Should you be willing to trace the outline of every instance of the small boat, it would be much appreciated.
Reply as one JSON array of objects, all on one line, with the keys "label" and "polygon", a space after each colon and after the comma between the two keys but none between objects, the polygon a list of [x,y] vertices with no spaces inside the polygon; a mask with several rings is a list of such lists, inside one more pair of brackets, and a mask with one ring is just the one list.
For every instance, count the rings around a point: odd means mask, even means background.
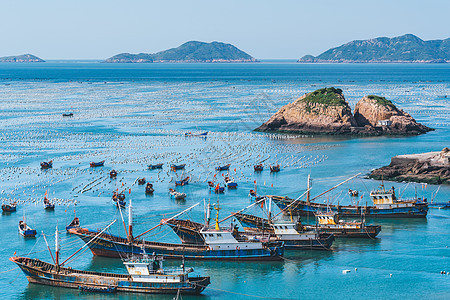
[{"label": "small boat", "polygon": [[78,217],[76,217],[69,223],[70,224],[66,226],[66,231],[70,231],[68,230],[75,228],[79,228],[80,226],[80,221]]},{"label": "small boat", "polygon": [[65,117],[73,117],[73,113],[63,113],[62,116]]},{"label": "small boat", "polygon": [[163,165],[163,163],[158,163],[160,164],[149,164],[148,167],[149,170],[160,169],[162,169]]},{"label": "small boat", "polygon": [[41,162],[40,165],[41,169],[48,169],[52,168],[53,162],[51,159],[50,161],[46,162]]},{"label": "small boat", "polygon": [[171,164],[170,167],[172,171],[180,170],[185,168],[186,165],[184,164],[179,165],[173,164]]},{"label": "small boat", "polygon": [[112,178],[112,179],[117,177],[117,171],[114,169],[110,171],[110,178]]},{"label": "small boat", "polygon": [[280,165],[278,164],[276,165],[270,165],[270,172],[279,172],[280,170]]},{"label": "small boat", "polygon": [[214,189],[214,191],[216,194],[223,193],[224,193],[225,189],[225,187],[224,186],[220,186],[218,183]]},{"label": "small boat", "polygon": [[228,164],[224,166],[219,166],[214,169],[217,171],[225,171],[229,170],[229,169],[231,165],[232,164]]},{"label": "small boat", "polygon": [[236,189],[238,185],[234,180],[227,176],[226,178],[225,176],[225,180],[224,178],[226,184],[229,189]]},{"label": "small boat", "polygon": [[35,237],[37,233],[35,229],[33,229],[29,226],[27,225],[25,221],[20,220],[19,223],[19,227],[18,225],[19,232],[22,236],[27,237]]},{"label": "small boat", "polygon": [[147,184],[145,188],[145,193],[148,194],[153,194],[154,191],[153,184],[152,184],[148,182],[147,183]]},{"label": "small boat", "polygon": [[141,178],[137,180],[139,186],[140,185],[144,185],[146,182],[145,176],[144,178]]},{"label": "small boat", "polygon": [[90,167],[97,167],[104,166],[105,160],[98,162],[90,162]]},{"label": "small boat", "polygon": [[187,195],[185,194],[187,193],[182,193],[178,192],[171,188],[169,188],[169,192],[172,197],[177,200],[181,200],[185,199]]},{"label": "small boat", "polygon": [[205,137],[207,136],[208,132],[198,133],[200,134],[195,134],[191,132],[188,132],[184,134],[186,135],[184,136],[188,137],[192,137],[196,136]]},{"label": "small boat", "polygon": [[15,202],[8,204],[2,204],[2,211],[5,212],[16,212],[17,207],[17,203]]},{"label": "small boat", "polygon": [[116,207],[120,208],[124,208],[126,205],[125,198],[125,194],[123,193],[114,192],[112,198],[113,203]]},{"label": "small boat", "polygon": [[214,182],[210,181],[207,182],[209,187],[212,188],[216,187],[215,186]]},{"label": "small boat", "polygon": [[175,185],[178,186],[183,186],[188,184],[190,179],[189,175],[188,177],[185,178],[181,180],[175,181]]},{"label": "small boat", "polygon": [[259,172],[263,171],[264,167],[263,164],[257,164],[259,165],[254,165],[254,170],[255,172]]},{"label": "small boat", "polygon": [[359,192],[356,190],[349,189],[348,194],[352,197],[357,197],[359,196]]},{"label": "small boat", "polygon": [[51,202],[47,197],[44,197],[43,203],[44,209],[49,210],[54,210],[55,208],[55,203]]}]

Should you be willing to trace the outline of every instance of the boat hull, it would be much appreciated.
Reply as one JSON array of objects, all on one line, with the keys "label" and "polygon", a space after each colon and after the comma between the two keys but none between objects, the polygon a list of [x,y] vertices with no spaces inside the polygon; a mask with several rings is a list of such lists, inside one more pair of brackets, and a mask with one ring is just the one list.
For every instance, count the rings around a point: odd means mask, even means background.
[{"label": "boat hull", "polygon": [[340,215],[341,217],[356,218],[360,218],[363,214],[367,218],[424,218],[427,216],[428,208],[428,204],[423,202],[411,203],[403,205],[401,204],[393,204],[385,207],[367,206],[348,206],[330,205],[303,201],[299,201],[290,207],[288,207],[294,200],[281,197],[273,197],[272,199],[285,215],[294,215],[314,217],[315,213],[329,210]]},{"label": "boat hull", "polygon": [[[210,277],[193,277],[184,282],[134,282],[129,275],[103,273],[84,271],[79,271],[60,267],[58,272],[55,266],[38,260],[29,259],[27,263],[16,261],[21,258],[14,257],[9,259],[14,262],[19,266],[26,276],[29,282],[44,285],[70,288],[79,289],[79,287],[97,289],[106,289],[114,287],[117,292],[152,293],[167,294],[177,294],[179,290],[182,294],[200,294],[210,282]],[[36,267],[31,263],[41,265],[41,267]]]},{"label": "boat hull", "polygon": [[[269,247],[258,249],[243,249],[231,248],[216,250],[211,250],[208,246],[200,245],[176,244],[145,241],[144,247],[146,253],[153,253],[156,255],[162,255],[168,259],[212,260],[243,260],[247,261],[256,260],[281,260],[284,253],[284,247]],[[89,231],[85,229],[71,230],[69,232],[75,234],[79,237],[86,243],[90,242],[88,245],[93,254],[97,256],[114,257],[120,258],[134,255],[139,257],[142,253],[141,247],[144,241],[137,241],[133,243],[129,243],[126,239],[119,237],[104,234],[91,241],[91,239],[95,236],[97,232]]]}]

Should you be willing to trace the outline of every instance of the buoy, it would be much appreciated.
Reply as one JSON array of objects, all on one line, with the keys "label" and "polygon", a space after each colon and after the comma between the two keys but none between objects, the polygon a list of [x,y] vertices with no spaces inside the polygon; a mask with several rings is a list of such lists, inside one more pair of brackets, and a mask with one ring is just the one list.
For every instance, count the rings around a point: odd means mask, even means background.
[{"label": "buoy", "polygon": [[355,273],[357,270],[357,268],[355,268]]},{"label": "buoy", "polygon": [[392,277],[392,274],[390,274],[390,277]]}]

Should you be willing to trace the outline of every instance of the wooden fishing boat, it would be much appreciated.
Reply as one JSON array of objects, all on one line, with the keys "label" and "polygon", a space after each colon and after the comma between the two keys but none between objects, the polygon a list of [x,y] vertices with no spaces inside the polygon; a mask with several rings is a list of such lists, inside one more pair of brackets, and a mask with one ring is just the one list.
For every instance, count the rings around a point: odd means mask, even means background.
[{"label": "wooden fishing boat", "polygon": [[217,171],[225,171],[229,170],[229,169],[231,165],[232,164],[228,164],[224,166],[219,166],[214,169]]},{"label": "wooden fishing boat", "polygon": [[254,170],[255,172],[259,172],[263,171],[264,167],[263,164],[259,164],[254,166]]},{"label": "wooden fishing boat", "polygon": [[153,184],[152,184],[148,182],[145,189],[145,193],[148,194],[152,194],[154,193]]},{"label": "wooden fishing boat", "polygon": [[92,292],[122,292],[176,294],[200,294],[210,283],[210,277],[197,277],[189,276],[193,269],[184,267],[184,261],[180,268],[176,268],[168,269],[163,267],[163,257],[154,255],[148,256],[145,251],[141,252],[141,259],[131,255],[122,261],[127,270],[128,274],[122,274],[77,270],[70,268],[64,266],[66,262],[82,249],[81,248],[60,264],[59,259],[59,240],[58,233],[56,233],[55,246],[55,255],[54,264],[49,263],[36,259],[24,257],[11,257],[10,261],[15,262],[25,274],[29,282],[44,285],[71,288]]},{"label": "wooden fishing boat", "polygon": [[223,193],[224,193],[225,189],[225,187],[224,186],[220,186],[218,183],[214,189],[214,191],[216,194]]},{"label": "wooden fishing boat", "polygon": [[[284,253],[284,248],[282,243],[276,243],[274,247],[269,247],[267,243],[259,242],[239,242],[233,236],[233,231],[228,229],[219,228],[217,231],[215,228],[207,228],[200,231],[205,240],[205,245],[187,244],[180,244],[146,241],[137,238],[165,224],[164,220],[156,226],[135,237],[130,234],[125,238],[87,229],[79,228],[70,230],[70,232],[81,238],[88,246],[94,255],[112,257],[125,257],[133,254],[137,255],[141,255],[140,247],[143,247],[146,252],[162,255],[168,259],[180,259],[219,260],[281,260]],[[183,213],[199,204],[199,203],[181,212]]]},{"label": "wooden fishing boat", "polygon": [[185,168],[186,164],[177,165],[175,164],[171,164],[170,167],[172,171],[180,170]]},{"label": "wooden fishing boat", "polygon": [[275,165],[270,165],[270,172],[279,172],[281,168],[279,164]]},{"label": "wooden fishing boat", "polygon": [[17,206],[17,202],[12,202],[14,203],[6,204],[2,204],[2,211],[4,212],[8,212],[8,213],[12,212],[16,212]]},{"label": "wooden fishing boat", "polygon": [[48,169],[52,168],[53,164],[53,161],[51,160],[47,162],[41,162],[40,165],[41,169]]},{"label": "wooden fishing boat", "polygon": [[139,186],[140,185],[144,185],[146,182],[145,176],[144,178],[141,178],[137,180]]},{"label": "wooden fishing boat", "polygon": [[394,188],[387,192],[382,185],[381,190],[373,191],[370,194],[373,205],[341,205],[335,205],[323,203],[318,203],[306,200],[292,199],[288,197],[273,196],[269,196],[274,202],[283,212],[283,214],[288,215],[313,216],[317,213],[330,210],[338,214],[342,217],[360,218],[362,214],[367,218],[422,218],[426,217],[428,210],[428,204],[425,199],[401,200],[397,199]]},{"label": "wooden fishing boat", "polygon": [[357,197],[359,196],[359,192],[356,190],[349,189],[348,194],[352,197]]},{"label": "wooden fishing boat", "polygon": [[112,179],[117,177],[117,171],[113,169],[114,170],[111,170],[109,174]]},{"label": "wooden fishing boat", "polygon": [[183,186],[188,184],[190,179],[189,175],[188,177],[185,178],[181,180],[175,181],[175,185],[178,186]]},{"label": "wooden fishing boat", "polygon": [[90,162],[90,167],[97,167],[104,166],[105,160],[98,162]]},{"label": "wooden fishing boat", "polygon": [[236,189],[238,185],[233,179],[229,177],[225,177],[225,180],[224,178],[227,187],[230,189]]},{"label": "wooden fishing boat", "polygon": [[149,170],[160,169],[162,169],[163,165],[163,163],[158,163],[160,164],[149,164],[148,167]]},{"label": "wooden fishing boat", "polygon": [[27,225],[25,221],[20,220],[19,222],[18,229],[20,234],[25,237],[35,237],[37,233],[38,232],[34,229],[33,229],[28,225]]},{"label": "wooden fishing boat", "polygon": [[119,193],[115,191],[114,193],[113,191],[112,201],[115,206],[119,208],[124,208],[126,205],[125,198],[125,194],[123,193]]},{"label": "wooden fishing boat", "polygon": [[68,230],[75,228],[79,228],[80,226],[80,221],[78,217],[76,217],[69,223],[70,224],[66,226],[66,231],[70,231]]},{"label": "wooden fishing boat", "polygon": [[74,114],[72,113],[63,113],[62,116],[65,117],[73,117]]},{"label": "wooden fishing boat", "polygon": [[185,194],[187,193],[182,193],[178,192],[171,188],[169,188],[169,192],[172,197],[177,200],[181,200],[185,199],[187,195]]},{"label": "wooden fishing boat", "polygon": [[51,202],[47,197],[44,197],[43,204],[45,210],[54,210],[55,208],[55,203]]},{"label": "wooden fishing boat", "polygon": [[206,137],[208,133],[209,132],[198,133],[200,134],[195,134],[191,132],[189,132],[185,133],[185,136],[188,137],[193,137],[197,136],[202,137]]}]

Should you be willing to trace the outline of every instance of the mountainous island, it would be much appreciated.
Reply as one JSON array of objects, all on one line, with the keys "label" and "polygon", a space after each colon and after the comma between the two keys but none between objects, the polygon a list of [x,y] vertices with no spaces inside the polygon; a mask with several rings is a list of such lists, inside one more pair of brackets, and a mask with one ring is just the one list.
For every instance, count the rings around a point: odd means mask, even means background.
[{"label": "mountainous island", "polygon": [[442,151],[417,154],[401,155],[393,157],[392,156],[390,165],[374,170],[370,173],[369,177],[378,180],[382,179],[387,180],[404,182],[402,181],[423,182],[433,184],[450,184],[450,150],[446,146]]},{"label": "mountainous island", "polygon": [[45,62],[45,61],[38,57],[30,54],[22,54],[24,55],[12,56],[0,57],[0,62]]},{"label": "mountainous island", "polygon": [[213,42],[209,43],[194,41],[183,43],[181,46],[152,54],[142,53],[138,54],[122,53],[107,59],[103,62],[110,63],[141,63],[164,62],[256,62],[257,60],[248,54],[242,51],[233,45],[220,42]]},{"label": "mountainous island", "polygon": [[255,129],[256,131],[271,132],[282,132],[310,134],[353,135],[416,135],[425,133],[434,129],[428,127],[416,122],[409,114],[399,109],[390,101],[383,97],[375,95],[364,96],[356,105],[355,110],[353,115],[349,105],[345,100],[342,89],[331,87],[319,89],[313,92],[305,94],[293,102],[284,106],[277,112],[265,123]]},{"label": "mountainous island", "polygon": [[355,40],[335,48],[330,49],[315,57],[311,55],[307,55],[301,58],[298,62],[305,63],[446,63],[450,62],[450,38],[443,40],[433,40],[425,41],[414,35],[410,34],[405,35],[392,38],[382,37],[365,40]]}]

